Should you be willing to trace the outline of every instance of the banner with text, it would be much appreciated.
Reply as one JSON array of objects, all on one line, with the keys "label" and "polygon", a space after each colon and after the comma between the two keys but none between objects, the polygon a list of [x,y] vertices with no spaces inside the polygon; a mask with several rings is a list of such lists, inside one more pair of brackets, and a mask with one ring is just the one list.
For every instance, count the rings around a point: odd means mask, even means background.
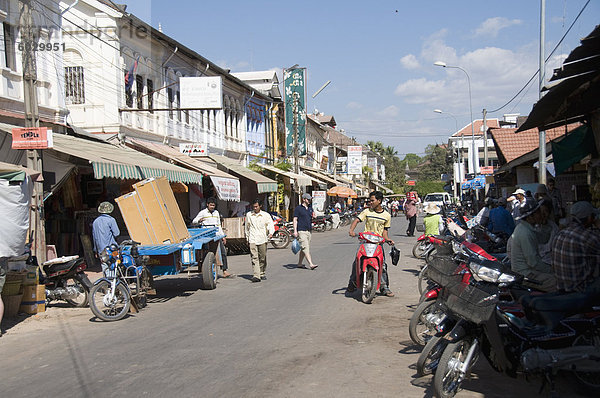
[{"label": "banner with text", "polygon": [[362,175],[362,146],[348,146],[347,149],[348,157],[347,155],[348,161],[348,175]]},{"label": "banner with text", "polygon": [[314,210],[320,212],[324,212],[326,199],[326,191],[314,191],[311,193],[312,197],[312,206]]},{"label": "banner with text", "polygon": [[285,112],[286,146],[286,150],[287,156],[294,156],[294,122],[296,119],[297,125],[297,155],[302,156],[306,155],[306,91],[305,76],[306,68],[296,68],[292,69],[284,69],[284,90]]},{"label": "banner with text", "polygon": [[180,77],[180,107],[186,109],[186,108],[197,109],[222,109],[222,80],[221,76],[209,77]]},{"label": "banner with text", "polygon": [[228,178],[223,177],[209,176],[217,192],[218,197],[222,200],[227,201],[231,201],[240,202],[240,184],[239,180]]}]

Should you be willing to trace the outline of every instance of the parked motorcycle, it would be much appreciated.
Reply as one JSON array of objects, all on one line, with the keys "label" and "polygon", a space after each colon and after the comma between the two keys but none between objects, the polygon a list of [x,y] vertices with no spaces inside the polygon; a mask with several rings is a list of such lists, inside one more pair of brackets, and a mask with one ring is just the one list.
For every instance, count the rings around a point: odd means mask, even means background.
[{"label": "parked motorcycle", "polygon": [[291,235],[289,225],[290,223],[286,222],[281,216],[277,215],[272,215],[275,231],[270,241],[273,247],[277,249],[282,249],[286,248],[289,244],[291,240]]},{"label": "parked motorcycle", "polygon": [[95,316],[104,321],[115,321],[124,318],[130,309],[134,312],[147,305],[147,295],[152,288],[153,282],[152,276],[139,257],[137,248],[138,242],[127,240],[118,245],[114,244],[104,249],[100,256],[102,263],[104,277],[96,281],[90,292],[90,307]]},{"label": "parked motorcycle", "polygon": [[[84,307],[88,305],[88,295],[92,285],[84,271],[87,267],[83,259],[76,256],[65,256],[47,261],[42,264],[40,275],[40,283],[45,285],[46,299],[47,303],[57,300],[64,300],[74,307]],[[26,264],[37,266],[37,258],[32,254],[33,232],[29,241],[26,245],[24,255],[27,255]]]}]

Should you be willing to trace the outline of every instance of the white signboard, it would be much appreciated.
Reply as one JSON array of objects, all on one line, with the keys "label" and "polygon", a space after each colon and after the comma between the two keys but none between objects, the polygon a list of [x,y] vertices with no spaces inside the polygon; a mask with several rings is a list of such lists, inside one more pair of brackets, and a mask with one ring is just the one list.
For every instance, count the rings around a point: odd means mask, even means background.
[{"label": "white signboard", "polygon": [[223,177],[209,176],[217,192],[219,198],[225,201],[231,201],[240,202],[240,184],[239,180],[228,178]]},{"label": "white signboard", "polygon": [[348,174],[353,175],[362,175],[362,146],[348,146],[347,150],[348,156]]},{"label": "white signboard", "polygon": [[313,191],[311,194],[313,199],[312,200],[312,206],[315,211],[322,213],[324,212],[326,199],[326,191]]},{"label": "white signboard", "polygon": [[367,166],[373,170],[373,174],[374,176],[378,176],[377,158],[371,157],[367,159]]},{"label": "white signboard", "polygon": [[208,146],[203,143],[180,143],[179,148],[180,152],[188,155],[192,157],[205,157],[209,155]]},{"label": "white signboard", "polygon": [[219,76],[215,77],[180,77],[180,104],[181,108],[204,109],[222,109],[222,78]]}]

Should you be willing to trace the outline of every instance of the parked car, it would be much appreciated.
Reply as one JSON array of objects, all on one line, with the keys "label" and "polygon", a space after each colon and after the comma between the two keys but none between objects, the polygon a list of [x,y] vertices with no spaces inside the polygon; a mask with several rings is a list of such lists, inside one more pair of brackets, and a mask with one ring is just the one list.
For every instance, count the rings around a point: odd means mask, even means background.
[{"label": "parked car", "polygon": [[435,193],[431,193],[426,195],[423,201],[423,207],[425,208],[428,204],[432,203],[437,205],[440,207],[448,205],[452,203],[450,194],[446,192],[439,192]]}]

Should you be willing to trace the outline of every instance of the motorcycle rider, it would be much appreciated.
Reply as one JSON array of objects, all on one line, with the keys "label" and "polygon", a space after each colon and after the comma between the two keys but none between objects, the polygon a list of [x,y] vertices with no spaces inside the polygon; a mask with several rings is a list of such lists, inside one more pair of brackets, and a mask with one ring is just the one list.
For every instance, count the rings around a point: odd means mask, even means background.
[{"label": "motorcycle rider", "polygon": [[595,290],[600,289],[596,286],[600,283],[600,232],[597,228],[600,222],[597,218],[599,211],[586,201],[580,201],[572,205],[570,211],[572,219],[568,227],[558,233],[553,242],[552,263],[557,281],[557,286],[559,290],[567,292],[584,291],[592,284],[596,285]]},{"label": "motorcycle rider", "polygon": [[[374,191],[369,194],[369,200],[370,208],[362,211],[352,223],[349,232],[349,236],[356,237],[355,229],[359,222],[365,222],[365,227],[364,232],[371,232],[382,236],[390,245],[394,245],[393,241],[388,238],[388,231],[391,225],[391,215],[382,208],[383,193],[378,191]],[[384,255],[384,261],[382,273],[381,289],[381,293],[388,297],[393,297],[394,293],[389,288],[389,279]],[[356,266],[353,262],[352,270],[347,289],[349,293],[353,292],[357,289],[355,283],[356,277]]]},{"label": "motorcycle rider", "polygon": [[441,210],[439,206],[430,202],[424,209],[424,211],[427,215],[425,216],[423,221],[424,223],[425,235],[430,236],[436,236],[441,234],[445,227],[443,219],[440,214],[439,214]]}]

